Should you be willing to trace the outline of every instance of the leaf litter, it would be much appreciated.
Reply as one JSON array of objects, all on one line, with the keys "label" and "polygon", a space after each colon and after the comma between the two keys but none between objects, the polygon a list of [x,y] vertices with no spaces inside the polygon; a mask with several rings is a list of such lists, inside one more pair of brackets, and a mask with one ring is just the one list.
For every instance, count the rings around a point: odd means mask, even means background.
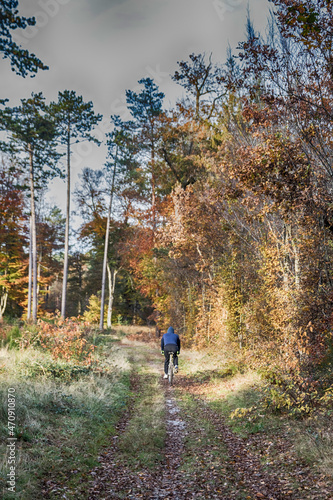
[{"label": "leaf litter", "polygon": [[[83,476],[81,487],[77,487],[76,498],[85,498],[90,500],[135,499],[158,499],[188,500],[192,499],[251,500],[261,499],[274,500],[333,500],[333,488],[323,475],[316,474],[292,452],[288,436],[268,436],[262,432],[243,438],[234,433],[226,424],[222,415],[212,409],[205,400],[202,390],[199,398],[192,382],[185,377],[177,377],[176,384],[179,393],[177,397],[174,388],[170,387],[161,380],[161,389],[165,394],[165,413],[166,436],[163,459],[151,469],[147,467],[130,467],[119,448],[118,443],[130,422],[134,411],[134,399],[130,401],[127,410],[116,427],[116,434],[111,439],[110,446],[99,455],[99,466],[90,471],[89,478]],[[215,431],[215,442],[204,439],[204,431],[198,423],[200,419],[209,423]],[[191,394],[196,409],[191,411],[178,404],[177,398]],[[198,443],[197,448],[190,450],[185,441],[190,437]],[[184,468],[184,462],[190,457],[194,464],[190,471]],[[140,383],[133,378],[133,392],[140,392]]]}]

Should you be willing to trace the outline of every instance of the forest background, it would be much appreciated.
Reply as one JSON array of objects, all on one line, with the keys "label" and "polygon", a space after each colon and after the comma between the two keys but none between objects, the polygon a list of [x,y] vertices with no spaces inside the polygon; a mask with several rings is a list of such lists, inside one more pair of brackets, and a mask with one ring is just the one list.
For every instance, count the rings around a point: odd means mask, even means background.
[{"label": "forest background", "polygon": [[[210,54],[190,54],[187,60],[178,62],[178,69],[172,77],[186,93],[171,110],[164,107],[164,96],[152,78],[140,79],[138,90],[125,92],[130,119],[111,116],[112,131],[107,134],[108,156],[105,167],[98,171],[85,168],[74,194],[76,209],[83,221],[77,239],[85,243],[86,251],[69,249],[71,150],[78,141],[99,141],[93,130],[102,117],[73,90],[59,92],[56,102],[47,103],[42,93],[35,93],[15,107],[2,100],[0,123],[8,138],[2,142],[0,201],[0,318],[33,321],[59,314],[96,323],[156,324],[157,330],[173,325],[187,345],[222,350],[232,348],[246,354],[247,363],[273,364],[283,368],[284,378],[278,378],[288,392],[287,404],[305,408],[287,384],[290,376],[300,391],[328,387],[327,370],[332,358],[332,88],[333,64],[332,47],[333,27],[332,2],[328,0],[303,1],[275,0],[265,36],[256,32],[248,16],[246,41],[240,42],[236,55],[229,52],[225,64],[215,64]],[[1,49],[19,75],[46,70],[44,63],[12,40],[12,30],[34,24],[35,20],[19,17],[15,0],[2,0]],[[65,175],[68,189],[66,215],[43,201],[49,178]],[[61,171],[60,157],[65,156],[66,172]],[[102,277],[107,284],[107,294],[101,289]],[[311,405],[312,395],[308,395],[307,404]]]}]

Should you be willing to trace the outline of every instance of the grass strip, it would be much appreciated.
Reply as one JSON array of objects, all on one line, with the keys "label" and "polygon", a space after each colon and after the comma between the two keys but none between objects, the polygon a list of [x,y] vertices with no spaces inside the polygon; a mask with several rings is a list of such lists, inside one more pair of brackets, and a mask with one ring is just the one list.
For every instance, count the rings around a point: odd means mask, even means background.
[{"label": "grass strip", "polygon": [[135,401],[131,419],[119,442],[119,447],[122,457],[128,466],[134,469],[145,467],[152,468],[163,460],[163,452],[165,445],[166,432],[165,425],[165,414],[164,395],[160,385],[159,378],[155,375],[142,374],[140,377],[140,383],[141,389]]}]

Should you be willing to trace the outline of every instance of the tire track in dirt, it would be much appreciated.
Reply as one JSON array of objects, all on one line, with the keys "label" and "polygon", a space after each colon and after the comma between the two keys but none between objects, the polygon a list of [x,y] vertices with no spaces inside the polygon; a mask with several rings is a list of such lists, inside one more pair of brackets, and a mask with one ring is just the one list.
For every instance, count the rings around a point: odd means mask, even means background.
[{"label": "tire track in dirt", "polygon": [[[226,446],[229,457],[228,462],[229,470],[233,468],[234,476],[234,486],[241,485],[249,492],[248,498],[260,498],[270,500],[282,500],[290,497],[286,493],[278,478],[267,474],[262,468],[259,459],[248,450],[244,444],[242,439],[236,435],[225,425],[221,416],[211,411],[202,400],[195,398],[197,409],[201,414],[213,424],[219,438]],[[234,496],[229,498],[235,498]]]},{"label": "tire track in dirt", "polygon": [[[114,436],[112,445],[99,458],[100,466],[91,471],[92,479],[89,491],[89,500],[135,499],[163,500],[190,500],[194,499],[211,500],[215,499],[228,500],[245,498],[252,499],[260,497],[253,495],[253,487],[248,490],[241,485],[242,481],[237,472],[234,460],[226,466],[230,469],[228,474],[220,473],[217,469],[209,472],[209,478],[206,469],[201,475],[199,472],[189,473],[182,470],[183,459],[186,452],[184,441],[190,431],[186,419],[191,416],[180,410],[176,400],[174,388],[161,381],[161,390],[164,391],[166,411],[165,419],[166,431],[165,451],[163,460],[152,470],[144,468],[134,472],[126,464],[121,456],[117,443],[129,424],[133,413],[133,403],[117,426],[117,436]],[[204,459],[209,462],[211,451],[208,445],[204,452]],[[229,480],[232,474],[236,484],[231,484]],[[271,496],[262,496],[259,498],[276,498]],[[136,391],[140,390],[138,383]],[[190,417],[195,419],[195,414]],[[229,482],[225,483],[227,477]]]},{"label": "tire track in dirt", "polygon": [[[185,393],[192,393],[197,409],[193,414],[179,408],[174,388],[169,386],[167,382],[160,379],[160,389],[164,392],[166,413],[165,414],[166,436],[164,456],[161,462],[156,464],[153,470],[143,467],[137,470],[131,470],[119,449],[118,443],[130,422],[134,411],[134,398],[129,404],[128,409],[117,426],[117,433],[111,445],[99,458],[100,466],[90,472],[92,478],[87,498],[91,500],[134,499],[167,500],[216,499],[225,500],[256,499],[279,500],[285,499],[298,500],[309,498],[316,500],[324,500],[325,496],[301,496],[290,490],[290,483],[279,478],[279,471],[271,473],[264,470],[257,453],[249,450],[250,440],[245,440],[237,435],[225,424],[222,416],[211,409],[203,398],[198,398],[187,377],[176,377],[176,388]],[[201,418],[208,419],[215,429],[217,438],[226,448],[228,457],[217,456],[218,466],[209,468],[209,462],[213,459],[214,449],[208,442],[200,449],[201,457],[197,468],[191,471],[183,470],[184,461],[187,457],[185,442],[186,436],[194,433],[192,424],[200,414]],[[144,375],[132,378],[132,391],[140,394],[140,387],[144,381]],[[160,362],[149,361],[150,372],[160,373]],[[200,428],[195,438],[200,439]]]},{"label": "tire track in dirt", "polygon": [[186,430],[186,423],[180,416],[180,410],[174,397],[172,388],[165,389],[166,425],[166,435],[164,459],[159,468],[159,479],[153,493],[152,499],[177,499],[185,498],[181,491],[185,487],[182,475],[179,470],[181,462],[181,458],[184,448],[184,437]]},{"label": "tire track in dirt", "polygon": [[179,469],[181,462],[181,457],[184,447],[183,443],[185,434],[186,423],[179,416],[180,411],[177,405],[171,388],[160,387],[165,393],[166,417],[165,421],[166,427],[166,434],[165,451],[163,460],[153,471],[143,467],[139,472],[133,472],[120,457],[120,451],[117,444],[130,422],[133,411],[133,405],[123,416],[117,427],[117,435],[113,437],[113,443],[99,458],[100,466],[89,472],[93,477],[89,491],[89,500],[107,500],[124,498],[129,499],[168,499],[179,500],[197,498],[188,492]]},{"label": "tire track in dirt", "polygon": [[185,376],[180,380],[181,390],[187,393],[191,393],[199,412],[213,424],[221,440],[225,443],[229,456],[229,466],[231,465],[236,473],[235,481],[244,485],[251,495],[248,498],[275,500],[303,500],[307,499],[316,500],[333,500],[333,495],[329,492],[319,492],[314,486],[315,482],[308,467],[305,464],[303,472],[308,478],[307,482],[297,491],[291,487],[293,482],[277,468],[274,472],[267,472],[263,468],[257,453],[250,451],[249,446],[252,446],[253,438],[242,438],[233,432],[225,423],[223,416],[211,409],[206,401],[202,397],[198,397],[192,383],[189,384]]}]

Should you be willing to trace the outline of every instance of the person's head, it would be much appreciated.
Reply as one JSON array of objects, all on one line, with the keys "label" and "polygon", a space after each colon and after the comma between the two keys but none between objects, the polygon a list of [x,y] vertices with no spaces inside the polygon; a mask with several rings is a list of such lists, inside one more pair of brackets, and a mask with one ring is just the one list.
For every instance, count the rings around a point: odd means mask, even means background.
[{"label": "person's head", "polygon": [[174,328],[170,326],[167,331],[167,333],[174,333]]}]

